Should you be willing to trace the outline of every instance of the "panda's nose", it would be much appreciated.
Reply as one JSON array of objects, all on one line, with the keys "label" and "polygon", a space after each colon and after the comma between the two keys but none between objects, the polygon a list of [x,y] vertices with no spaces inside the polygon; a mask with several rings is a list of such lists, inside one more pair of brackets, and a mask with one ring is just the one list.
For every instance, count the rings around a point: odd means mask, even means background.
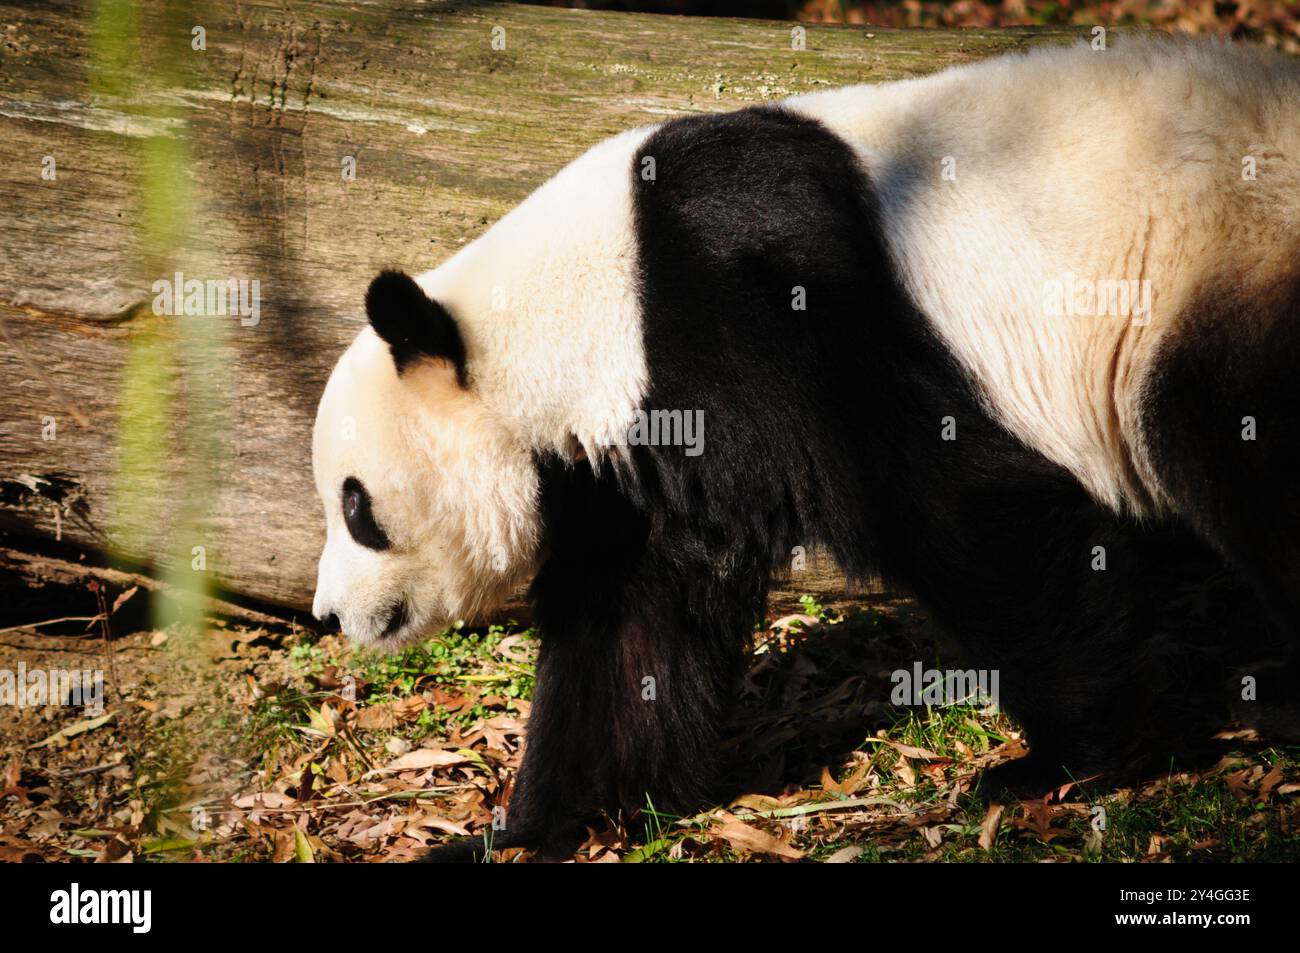
[{"label": "panda's nose", "polygon": [[339,618],[335,613],[331,612],[319,620],[324,630],[328,633],[335,633],[339,631],[341,627]]}]

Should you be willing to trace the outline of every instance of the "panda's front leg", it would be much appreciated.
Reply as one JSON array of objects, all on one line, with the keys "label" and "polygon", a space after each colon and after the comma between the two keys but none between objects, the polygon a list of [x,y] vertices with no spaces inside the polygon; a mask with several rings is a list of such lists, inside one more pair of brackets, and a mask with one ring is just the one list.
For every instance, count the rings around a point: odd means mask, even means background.
[{"label": "panda's front leg", "polygon": [[705,585],[663,565],[660,572],[645,564],[633,584],[612,598],[609,593],[565,606],[558,616],[550,606],[541,624],[542,644],[524,759],[505,817],[506,836],[536,849],[541,858],[569,857],[600,813],[620,814],[625,822],[647,807],[670,812],[697,809],[713,791],[718,761],[719,729],[741,670],[745,640],[752,629],[751,602],[715,579]]},{"label": "panda's front leg", "polygon": [[[523,761],[505,812],[503,828],[493,833],[490,848],[527,847],[540,859],[570,858],[603,811],[628,823],[647,806],[668,813],[698,809],[713,795],[719,760],[719,730],[733,697],[764,591],[762,569],[742,559],[731,564],[749,569],[719,575],[716,566],[684,565],[671,555],[686,544],[661,547],[647,545],[634,559],[620,561],[599,548],[587,549],[585,559],[559,562],[555,556],[533,584],[541,646]],[[489,845],[480,837],[432,850],[426,861],[468,861],[481,859]]]},{"label": "panda's front leg", "polygon": [[527,728],[525,753],[505,814],[495,814],[492,836],[465,838],[433,849],[422,859],[428,862],[468,862],[482,860],[491,850],[520,847],[532,850],[540,860],[557,860],[571,856],[584,838],[586,823],[595,819],[599,809],[607,803],[607,776],[611,771],[608,691],[597,671],[598,659],[584,650],[581,628],[568,633],[562,631],[543,639],[537,669],[537,683]]}]

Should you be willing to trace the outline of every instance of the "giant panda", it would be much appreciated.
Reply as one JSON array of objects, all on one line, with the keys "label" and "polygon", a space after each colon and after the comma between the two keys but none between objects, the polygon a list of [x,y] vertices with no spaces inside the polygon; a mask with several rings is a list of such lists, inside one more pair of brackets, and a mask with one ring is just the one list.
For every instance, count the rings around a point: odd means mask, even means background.
[{"label": "giant panda", "polygon": [[[1190,649],[1162,621],[1167,595],[1185,581],[1227,573],[1279,673],[1260,697],[1295,686],[1300,559],[1300,65],[1278,54],[1212,43],[1129,38],[1101,52],[1088,45],[1037,48],[905,81],[845,88],[634,129],[595,145],[452,258],[424,274],[380,273],[364,295],[368,323],[338,362],[323,393],[313,435],[313,475],[328,520],[313,613],[365,646],[396,648],[457,619],[480,618],[527,582],[542,643],[525,755],[498,842],[564,856],[596,813],[698,807],[714,791],[720,729],[770,582],[798,546],[820,546],[855,580],[874,573],[914,596],[979,666],[1000,672],[1000,703],[1024,725],[1030,756],[1008,764],[1007,787],[1167,768],[1170,742],[1207,732],[1192,656],[1225,657],[1245,636],[1223,629]],[[658,439],[642,425],[654,411],[699,423],[690,443],[671,427]],[[1232,670],[1221,667],[1203,681],[1229,694]]]}]

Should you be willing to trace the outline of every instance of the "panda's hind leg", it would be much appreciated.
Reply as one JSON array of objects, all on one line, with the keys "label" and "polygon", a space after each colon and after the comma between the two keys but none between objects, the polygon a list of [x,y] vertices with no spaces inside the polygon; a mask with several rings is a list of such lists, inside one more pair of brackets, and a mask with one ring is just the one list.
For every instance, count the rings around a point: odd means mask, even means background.
[{"label": "panda's hind leg", "polygon": [[1233,660],[1224,643],[1225,633],[1245,633],[1260,626],[1253,594],[1224,569],[1220,556],[1188,530],[1135,524],[1082,506],[1077,515],[1078,543],[1042,552],[1042,603],[1023,602],[1014,619],[1046,639],[1031,645],[996,631],[986,634],[988,655],[1001,667],[1001,702],[1024,729],[1030,755],[986,771],[979,789],[995,797],[1003,791],[1035,795],[1072,780],[1111,789],[1182,768],[1210,763],[1219,753],[1213,738],[1231,714],[1222,690]]},{"label": "panda's hind leg", "polygon": [[987,772],[980,787],[996,795],[1002,787],[1020,793],[1040,793],[1057,784],[1088,780],[1107,788],[1133,783],[1177,766],[1189,767],[1206,761],[1213,753],[1212,737],[1227,718],[1227,706],[1214,699],[1230,667],[1218,641],[1225,628],[1247,624],[1240,587],[1225,579],[1219,557],[1190,533],[1136,524],[1082,507],[1075,517],[1061,517],[1079,533],[1074,544],[1040,552],[1042,585],[1037,602],[1024,601],[1015,617],[1024,629],[1047,637],[1031,645],[995,631],[988,636],[990,655],[1000,661],[1002,705],[1022,724],[1030,749],[1029,756]]},{"label": "panda's hind leg", "polygon": [[973,408],[963,418],[962,439],[929,455],[929,469],[918,482],[930,489],[923,495],[901,488],[887,498],[885,575],[913,592],[935,620],[962,644],[969,664],[998,676],[998,702],[1023,727],[1030,757],[987,779],[1014,788],[1051,786],[1098,775],[1109,786],[1168,769],[1171,755],[1188,762],[1199,760],[1202,746],[1215,732],[1216,710],[1204,704],[1207,685],[1221,685],[1228,670],[1214,651],[1216,631],[1181,605],[1187,596],[1213,586],[1223,560],[1189,529],[1141,523],[1118,515],[1094,500],[1072,475],[1021,444]]},{"label": "panda's hind leg", "polygon": [[[1298,277],[1266,296],[1245,302],[1220,289],[1206,294],[1188,314],[1178,332],[1164,342],[1148,377],[1143,415],[1143,440],[1160,484],[1177,514],[1223,554],[1226,562],[1252,587],[1266,616],[1270,636],[1258,647],[1242,647],[1259,655],[1227,688],[1240,715],[1248,716],[1258,707],[1261,722],[1295,723],[1300,683],[1300,372],[1300,281]],[[1255,677],[1254,691],[1243,690],[1243,677]]]}]

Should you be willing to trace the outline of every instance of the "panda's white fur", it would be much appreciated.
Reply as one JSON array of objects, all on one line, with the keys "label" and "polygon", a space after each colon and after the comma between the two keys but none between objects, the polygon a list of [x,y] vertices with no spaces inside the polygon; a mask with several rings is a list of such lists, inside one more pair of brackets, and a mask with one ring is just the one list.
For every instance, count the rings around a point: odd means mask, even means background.
[{"label": "panda's white fur", "polygon": [[476,389],[524,443],[536,449],[570,453],[577,448],[595,457],[615,446],[645,393],[646,371],[636,287],[636,241],[629,184],[634,153],[654,127],[629,131],[598,144],[553,177],[480,237],[440,266],[415,278],[428,295],[454,313],[468,352],[468,369]]}]

